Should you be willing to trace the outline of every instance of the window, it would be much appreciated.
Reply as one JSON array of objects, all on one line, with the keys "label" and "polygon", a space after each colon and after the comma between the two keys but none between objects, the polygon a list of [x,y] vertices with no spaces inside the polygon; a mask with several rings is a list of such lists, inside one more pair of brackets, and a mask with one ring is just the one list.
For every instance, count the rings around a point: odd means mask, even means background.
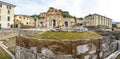
[{"label": "window", "polygon": [[25,23],[28,24],[28,22]]},{"label": "window", "polygon": [[11,6],[7,6],[7,9],[11,9]]},{"label": "window", "polygon": [[8,23],[7,26],[10,26],[10,23]]},{"label": "window", "polygon": [[25,17],[24,18],[25,20]]},{"label": "window", "polygon": [[8,21],[10,21],[10,17],[8,15]]},{"label": "window", "polygon": [[10,10],[8,10],[8,14],[10,14]]},{"label": "window", "polygon": [[0,30],[1,28],[1,23],[0,25]]},{"label": "window", "polygon": [[1,20],[1,15],[0,17],[0,22]]},{"label": "window", "polygon": [[21,19],[21,15],[19,18]]},{"label": "window", "polygon": [[2,4],[0,4],[0,7],[2,7]]}]

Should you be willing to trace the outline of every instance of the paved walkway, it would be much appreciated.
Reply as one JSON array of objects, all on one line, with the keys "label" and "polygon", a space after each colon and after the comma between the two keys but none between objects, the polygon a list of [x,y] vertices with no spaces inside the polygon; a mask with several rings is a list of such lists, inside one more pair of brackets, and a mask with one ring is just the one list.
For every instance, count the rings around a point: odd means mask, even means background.
[{"label": "paved walkway", "polygon": [[4,44],[3,45],[1,41],[0,43],[0,47],[6,51],[12,58],[13,59],[15,59],[15,57],[12,53],[8,51],[6,46]]},{"label": "paved walkway", "polygon": [[104,59],[114,59],[120,54],[120,50],[117,51],[113,53],[109,56],[106,58]]}]

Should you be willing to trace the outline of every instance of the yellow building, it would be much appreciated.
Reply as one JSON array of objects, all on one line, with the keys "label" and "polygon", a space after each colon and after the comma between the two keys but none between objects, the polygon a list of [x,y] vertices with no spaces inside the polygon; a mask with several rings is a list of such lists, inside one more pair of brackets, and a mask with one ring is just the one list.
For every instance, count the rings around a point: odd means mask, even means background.
[{"label": "yellow building", "polygon": [[116,27],[119,28],[120,28],[120,22],[118,22],[117,24],[116,22]]},{"label": "yellow building", "polygon": [[8,3],[0,1],[0,28],[8,28],[15,27],[13,26],[14,22],[14,9],[15,5]]},{"label": "yellow building", "polygon": [[14,16],[15,20],[14,18],[14,23],[15,27],[24,27],[22,28],[34,27],[35,25],[35,21],[32,17],[25,15],[16,15]]},{"label": "yellow building", "polygon": [[109,18],[98,14],[91,14],[87,16],[86,15],[85,19],[87,23],[86,22],[87,26],[100,26],[105,27],[103,26],[110,28],[112,28],[112,19]]},{"label": "yellow building", "polygon": [[75,22],[74,18],[64,18],[62,15],[62,10],[53,8],[54,7],[50,7],[47,12],[41,13],[40,12],[40,16],[41,16],[44,18],[39,20],[38,19],[37,24],[38,22],[37,27],[43,27],[50,28],[63,27],[70,27],[74,25],[75,23]]},{"label": "yellow building", "polygon": [[76,24],[78,24],[85,25],[85,21],[84,18],[76,18]]}]

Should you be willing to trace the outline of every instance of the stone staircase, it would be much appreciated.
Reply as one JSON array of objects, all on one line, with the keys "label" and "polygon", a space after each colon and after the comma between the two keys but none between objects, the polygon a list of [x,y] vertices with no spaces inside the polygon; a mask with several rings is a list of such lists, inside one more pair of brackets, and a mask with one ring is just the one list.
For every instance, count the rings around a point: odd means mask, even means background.
[{"label": "stone staircase", "polygon": [[12,58],[13,59],[15,59],[15,57],[12,53],[8,51],[6,46],[3,44],[2,43],[0,40],[0,47],[8,53]]}]

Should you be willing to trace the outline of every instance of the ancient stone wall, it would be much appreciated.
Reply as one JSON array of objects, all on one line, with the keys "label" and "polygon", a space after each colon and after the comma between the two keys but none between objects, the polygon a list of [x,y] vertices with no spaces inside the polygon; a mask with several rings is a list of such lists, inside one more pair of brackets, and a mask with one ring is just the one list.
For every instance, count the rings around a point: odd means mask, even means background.
[{"label": "ancient stone wall", "polygon": [[108,57],[111,53],[113,53],[118,50],[119,45],[118,42],[115,41],[120,37],[119,35],[120,33],[118,32],[110,32],[102,31],[97,33],[101,34],[103,36],[102,45],[102,54],[104,58]]},{"label": "ancient stone wall", "polygon": [[103,54],[104,59],[106,57],[107,57],[112,53],[116,51],[117,51],[118,47],[118,42],[117,42],[113,39],[112,39],[108,36],[104,38],[106,40],[102,40],[102,44],[103,50],[102,48]]},{"label": "ancient stone wall", "polygon": [[39,30],[26,29],[22,30],[20,30],[19,34],[20,32],[20,36],[26,36],[31,37],[41,33],[42,33],[44,32],[39,29]]},{"label": "ancient stone wall", "polygon": [[3,43],[7,48],[10,52],[14,53],[14,49],[16,45],[16,37],[12,37],[12,38],[7,39],[1,42],[3,42]]},{"label": "ancient stone wall", "polygon": [[19,32],[0,32],[0,40],[2,40],[10,38],[17,36],[19,36]]},{"label": "ancient stone wall", "polygon": [[82,39],[74,40],[39,40],[27,38],[19,37],[18,36],[16,42],[17,46],[23,47],[27,49],[30,49],[32,47],[36,47],[37,49],[37,53],[42,53],[41,51],[43,47],[47,47],[49,49],[56,55],[72,55],[73,58],[86,59],[98,59],[102,58],[102,46],[101,48],[102,44],[102,39],[88,39],[80,40]]},{"label": "ancient stone wall", "polygon": [[[16,59],[75,59],[71,56],[73,55],[57,55],[46,57],[41,53],[37,53],[37,48],[36,47],[32,47],[28,49],[23,47],[17,46],[16,45],[16,49],[14,50],[16,50],[15,55],[16,55]],[[77,59],[77,58],[76,57],[76,59]]]}]

